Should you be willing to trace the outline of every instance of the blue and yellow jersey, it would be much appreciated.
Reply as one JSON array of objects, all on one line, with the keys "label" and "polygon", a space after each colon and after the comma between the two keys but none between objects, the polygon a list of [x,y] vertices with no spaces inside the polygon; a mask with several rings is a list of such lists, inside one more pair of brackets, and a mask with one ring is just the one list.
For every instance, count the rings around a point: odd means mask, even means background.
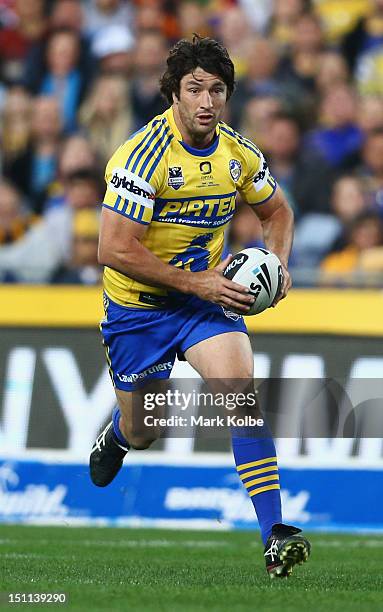
[{"label": "blue and yellow jersey", "polygon": [[[251,142],[222,122],[218,124],[216,138],[208,149],[195,149],[183,142],[171,109],[156,117],[124,143],[114,154],[107,165],[105,177],[107,185],[103,206],[138,223],[149,226],[141,243],[165,263],[193,271],[201,271],[218,265],[223,247],[225,229],[234,215],[237,191],[248,204],[257,206],[267,201],[275,193],[276,183],[271,176],[261,151]],[[121,305],[148,308],[162,306],[168,295],[167,290],[146,285],[110,268],[105,266],[104,277],[105,291],[110,298]]]}]

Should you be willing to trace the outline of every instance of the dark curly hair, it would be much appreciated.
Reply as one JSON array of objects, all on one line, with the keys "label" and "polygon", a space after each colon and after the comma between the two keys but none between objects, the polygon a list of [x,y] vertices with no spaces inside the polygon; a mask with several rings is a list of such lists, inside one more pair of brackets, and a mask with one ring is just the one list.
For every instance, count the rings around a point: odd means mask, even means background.
[{"label": "dark curly hair", "polygon": [[206,37],[202,38],[198,34],[194,34],[192,42],[185,39],[178,41],[172,48],[167,59],[167,69],[160,80],[160,90],[162,94],[171,105],[173,102],[172,94],[175,93],[178,98],[180,94],[180,81],[186,74],[191,73],[198,67],[221,78],[227,87],[227,98],[229,98],[233,92],[235,84],[234,73],[234,65],[230,58],[226,49],[216,40]]}]

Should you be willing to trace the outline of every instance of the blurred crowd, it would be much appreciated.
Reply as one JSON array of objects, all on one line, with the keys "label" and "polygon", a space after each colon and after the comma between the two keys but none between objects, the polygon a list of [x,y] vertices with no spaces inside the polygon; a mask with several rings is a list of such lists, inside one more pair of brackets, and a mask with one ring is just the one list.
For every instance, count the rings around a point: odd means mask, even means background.
[{"label": "blurred crowd", "polygon": [[[227,48],[236,66],[237,88],[228,106],[226,120],[260,147],[266,155],[272,173],[283,188],[296,216],[296,235],[290,264],[296,285],[379,285],[383,276],[383,0],[0,0],[0,282],[98,284],[102,273],[96,259],[100,206],[105,188],[103,178],[105,164],[116,148],[134,131],[167,108],[157,88],[169,48],[178,38],[191,37],[194,32],[219,38]],[[263,244],[261,226],[250,209],[240,201],[226,243],[226,252]]]}]

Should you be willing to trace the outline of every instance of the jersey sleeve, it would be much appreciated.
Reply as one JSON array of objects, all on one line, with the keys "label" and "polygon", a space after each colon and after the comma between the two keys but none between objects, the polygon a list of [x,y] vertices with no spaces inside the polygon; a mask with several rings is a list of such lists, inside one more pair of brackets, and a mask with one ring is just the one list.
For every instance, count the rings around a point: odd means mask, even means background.
[{"label": "jersey sleeve", "polygon": [[238,186],[238,190],[243,199],[250,205],[260,205],[266,202],[272,197],[276,190],[277,186],[275,179],[271,176],[268,165],[261,151],[253,143],[249,143],[246,147],[246,170],[242,185]]},{"label": "jersey sleeve", "polygon": [[[143,169],[143,163],[136,163],[140,153],[140,142],[139,138],[133,138],[120,147],[111,158],[106,167],[105,178],[107,187],[103,202],[103,206],[138,223],[147,225],[151,222],[155,197],[158,190],[158,176],[152,172],[149,178],[147,169],[149,161]],[[146,155],[145,146],[141,144],[141,148]]]}]

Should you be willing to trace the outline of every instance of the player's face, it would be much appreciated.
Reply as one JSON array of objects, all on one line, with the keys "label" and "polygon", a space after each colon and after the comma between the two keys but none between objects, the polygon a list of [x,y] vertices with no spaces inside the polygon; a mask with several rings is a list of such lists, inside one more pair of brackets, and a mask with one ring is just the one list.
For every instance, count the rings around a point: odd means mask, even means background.
[{"label": "player's face", "polygon": [[218,76],[205,72],[202,68],[198,67],[194,72],[186,75],[181,79],[180,86],[180,94],[179,99],[174,98],[181,122],[184,129],[192,140],[202,142],[210,137],[214,131],[218,122],[222,119],[226,102],[227,94],[227,86]]}]

